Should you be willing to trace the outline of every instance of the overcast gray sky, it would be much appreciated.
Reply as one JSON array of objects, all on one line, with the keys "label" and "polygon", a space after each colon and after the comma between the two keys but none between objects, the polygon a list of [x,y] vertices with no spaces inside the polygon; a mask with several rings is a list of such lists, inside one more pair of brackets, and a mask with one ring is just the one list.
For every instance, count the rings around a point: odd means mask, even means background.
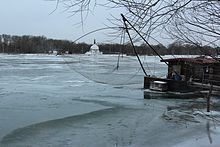
[{"label": "overcast gray sky", "polygon": [[[0,14],[1,18],[0,25],[0,34],[19,35],[30,35],[41,36],[43,35],[49,38],[60,39],[74,40],[84,34],[90,31],[104,27],[107,22],[106,20],[110,15],[108,10],[104,8],[98,9],[97,8],[93,15],[91,13],[85,22],[84,27],[84,32],[82,27],[74,25],[76,23],[80,21],[79,16],[68,17],[71,15],[66,12],[61,12],[63,11],[62,7],[61,7],[53,13],[49,15],[56,7],[56,3],[54,2],[42,0],[0,0]],[[87,37],[80,40],[82,42],[92,43],[94,38],[96,38],[98,42],[103,42],[107,40],[102,34],[105,32],[98,32],[100,33],[93,34]],[[119,17],[121,12],[118,12]]]}]

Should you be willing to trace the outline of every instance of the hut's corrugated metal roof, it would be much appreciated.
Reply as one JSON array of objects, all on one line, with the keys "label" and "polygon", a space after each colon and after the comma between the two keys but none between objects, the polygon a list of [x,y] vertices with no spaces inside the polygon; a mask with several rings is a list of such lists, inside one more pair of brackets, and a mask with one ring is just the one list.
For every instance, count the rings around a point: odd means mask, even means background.
[{"label": "hut's corrugated metal roof", "polygon": [[216,59],[204,57],[199,57],[195,58],[173,58],[161,60],[161,62],[187,62],[192,63],[203,64],[207,64],[220,63],[220,59]]}]

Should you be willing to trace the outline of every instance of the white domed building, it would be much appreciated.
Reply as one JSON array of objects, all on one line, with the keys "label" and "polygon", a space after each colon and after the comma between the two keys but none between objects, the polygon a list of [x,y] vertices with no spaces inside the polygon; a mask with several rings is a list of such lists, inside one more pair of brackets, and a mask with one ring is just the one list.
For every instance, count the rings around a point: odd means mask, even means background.
[{"label": "white domed building", "polygon": [[94,44],[91,46],[89,51],[84,54],[90,55],[94,55],[101,54],[103,53],[99,51],[99,48],[97,44],[96,43],[95,38],[94,40]]}]

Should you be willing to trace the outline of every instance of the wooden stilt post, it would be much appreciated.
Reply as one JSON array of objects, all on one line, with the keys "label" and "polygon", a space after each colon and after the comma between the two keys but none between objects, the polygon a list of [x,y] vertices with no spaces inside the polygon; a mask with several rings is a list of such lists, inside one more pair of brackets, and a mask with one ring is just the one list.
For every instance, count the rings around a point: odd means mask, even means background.
[{"label": "wooden stilt post", "polygon": [[208,92],[207,99],[207,112],[210,112],[210,96]]},{"label": "wooden stilt post", "polygon": [[212,82],[209,90],[209,93],[207,95],[207,112],[210,112],[210,97],[212,92],[213,86]]}]

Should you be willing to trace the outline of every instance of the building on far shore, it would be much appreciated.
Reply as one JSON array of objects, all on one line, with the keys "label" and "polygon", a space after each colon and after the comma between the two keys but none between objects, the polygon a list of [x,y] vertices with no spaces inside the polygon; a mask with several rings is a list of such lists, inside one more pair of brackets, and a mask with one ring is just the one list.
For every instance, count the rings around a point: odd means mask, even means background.
[{"label": "building on far shore", "polygon": [[99,55],[103,53],[99,51],[99,48],[97,44],[96,45],[96,41],[94,38],[94,44],[91,46],[89,51],[84,54],[89,55]]}]

